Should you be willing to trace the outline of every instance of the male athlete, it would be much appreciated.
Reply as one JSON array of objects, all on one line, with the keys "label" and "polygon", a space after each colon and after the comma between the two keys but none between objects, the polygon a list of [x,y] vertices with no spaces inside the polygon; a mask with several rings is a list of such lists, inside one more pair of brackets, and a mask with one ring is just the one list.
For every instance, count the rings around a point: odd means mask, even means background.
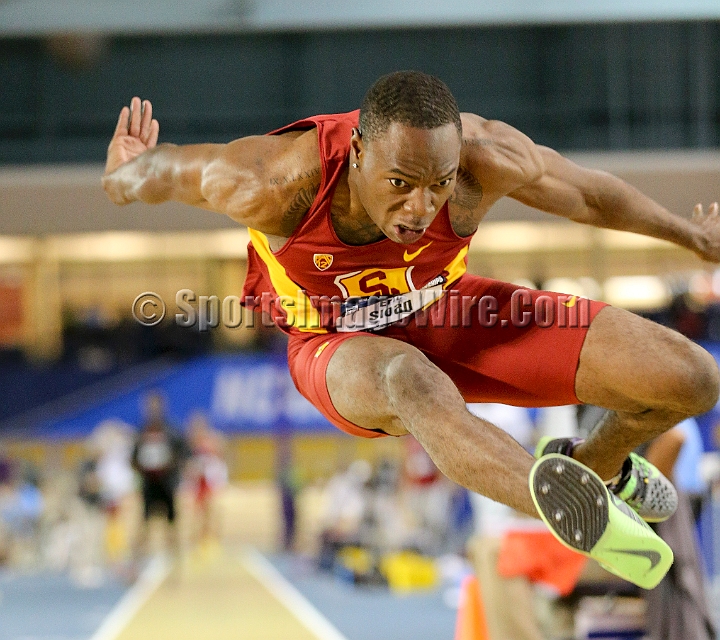
[{"label": "male athlete", "polygon": [[[288,336],[289,367],[297,388],[338,428],[363,437],[414,435],[445,475],[463,486],[546,521],[559,540],[647,589],[657,584],[672,563],[672,552],[644,522],[666,519],[676,508],[673,485],[631,450],[687,418],[713,408],[718,398],[718,369],[711,355],[679,334],[618,308],[550,292],[532,291],[466,273],[466,255],[471,238],[491,205],[504,196],[580,223],[634,232],[674,242],[711,261],[720,261],[720,219],[716,202],[705,212],[697,205],[692,222],[673,214],[616,177],[580,167],[503,123],[460,112],[451,93],[440,80],[419,72],[399,72],[380,78],[367,92],[359,112],[312,117],[267,135],[241,138],[227,144],[157,145],[159,128],[150,103],[136,97],[122,110],[108,152],[103,187],[114,203],[177,201],[226,214],[251,230],[245,295],[258,297],[269,292],[283,300],[275,309]],[[565,439],[540,442],[535,459],[503,431],[466,411],[466,401],[538,406],[586,403],[608,408],[606,416],[585,441]],[[321,301],[342,300],[328,316]]]}]

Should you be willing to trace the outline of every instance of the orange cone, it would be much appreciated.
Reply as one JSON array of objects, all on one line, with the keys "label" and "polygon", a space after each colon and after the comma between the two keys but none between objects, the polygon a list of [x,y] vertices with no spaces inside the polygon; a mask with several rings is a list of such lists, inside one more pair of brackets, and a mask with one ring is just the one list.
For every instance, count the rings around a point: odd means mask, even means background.
[{"label": "orange cone", "polygon": [[460,603],[456,625],[455,640],[490,640],[485,617],[478,580],[475,576],[467,576],[463,581],[461,586]]}]

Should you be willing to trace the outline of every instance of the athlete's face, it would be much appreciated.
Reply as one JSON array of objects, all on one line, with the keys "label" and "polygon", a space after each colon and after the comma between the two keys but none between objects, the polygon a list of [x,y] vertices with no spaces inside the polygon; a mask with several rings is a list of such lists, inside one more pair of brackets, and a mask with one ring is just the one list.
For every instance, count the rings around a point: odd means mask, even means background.
[{"label": "athlete's face", "polygon": [[356,161],[359,167],[350,169],[359,199],[372,221],[393,241],[408,244],[418,241],[453,192],[461,152],[461,139],[454,125],[448,124],[432,129],[418,129],[394,122],[384,134],[366,142],[357,132],[353,132],[351,163]]}]

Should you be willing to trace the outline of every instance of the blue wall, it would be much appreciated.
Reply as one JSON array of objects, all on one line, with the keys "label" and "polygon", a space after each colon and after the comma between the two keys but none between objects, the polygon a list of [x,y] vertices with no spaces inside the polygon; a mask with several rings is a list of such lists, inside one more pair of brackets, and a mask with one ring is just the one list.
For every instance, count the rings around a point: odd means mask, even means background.
[{"label": "blue wall", "polygon": [[102,420],[117,418],[137,427],[142,422],[142,398],[151,390],[159,390],[166,397],[169,420],[178,428],[184,429],[188,418],[194,411],[200,410],[206,413],[214,426],[227,433],[267,433],[282,429],[310,431],[327,431],[335,429],[295,388],[290,377],[284,356],[203,356],[136,380],[129,375],[126,387],[107,396],[101,396],[90,406],[56,418],[42,420],[24,435],[62,439],[84,437]]},{"label": "blue wall", "polygon": [[[227,433],[269,433],[283,429],[306,431],[331,431],[335,428],[296,390],[288,372],[286,357],[279,355],[214,355],[201,357],[148,373],[142,368],[139,375],[130,370],[124,383],[114,378],[110,392],[101,385],[95,398],[88,398],[82,408],[52,417],[39,418],[28,430],[23,426],[23,436],[35,437],[70,438],[85,437],[103,419],[118,418],[136,427],[142,422],[142,397],[152,389],[160,390],[167,399],[168,417],[177,428],[184,428],[190,414],[197,410],[205,411],[214,426]],[[712,439],[713,426],[720,421],[720,405],[710,412],[698,417],[706,451],[717,448]],[[720,362],[720,343],[702,343],[704,347]]]}]

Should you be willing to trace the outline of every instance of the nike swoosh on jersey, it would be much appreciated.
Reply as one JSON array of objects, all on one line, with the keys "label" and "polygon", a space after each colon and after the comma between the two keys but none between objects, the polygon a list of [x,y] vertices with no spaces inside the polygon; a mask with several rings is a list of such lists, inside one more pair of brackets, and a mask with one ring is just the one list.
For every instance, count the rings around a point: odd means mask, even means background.
[{"label": "nike swoosh on jersey", "polygon": [[621,553],[643,557],[647,558],[651,563],[650,570],[654,569],[661,561],[661,556],[659,552],[650,550],[641,550],[619,549],[609,549],[609,551]]},{"label": "nike swoosh on jersey", "polygon": [[410,255],[406,249],[403,256],[404,261],[409,262],[418,256],[421,252],[432,244],[432,241],[427,244],[421,247]]},{"label": "nike swoosh on jersey", "polygon": [[572,296],[570,299],[563,302],[564,305],[569,308],[575,306],[577,300],[577,296]]}]

